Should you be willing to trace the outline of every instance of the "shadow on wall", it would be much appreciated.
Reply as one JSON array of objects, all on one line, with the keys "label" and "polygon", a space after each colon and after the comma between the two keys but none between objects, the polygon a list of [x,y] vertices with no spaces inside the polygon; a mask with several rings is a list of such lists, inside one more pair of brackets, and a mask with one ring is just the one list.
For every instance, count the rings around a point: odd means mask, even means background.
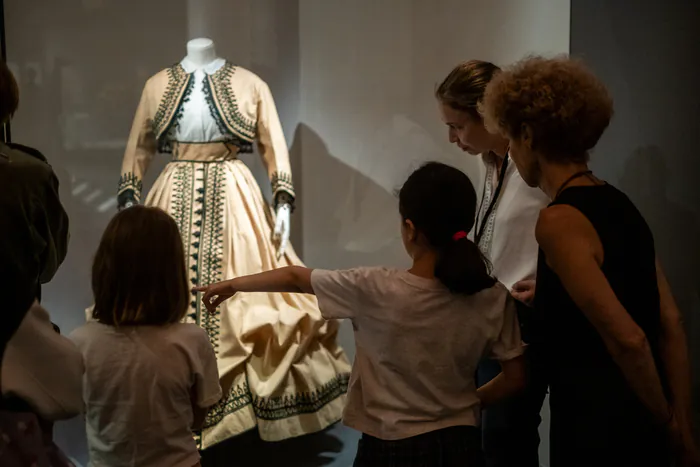
[{"label": "shadow on wall", "polygon": [[[649,224],[654,234],[657,254],[664,268],[680,310],[684,315],[690,350],[695,376],[700,373],[700,325],[700,320],[692,315],[692,310],[700,309],[700,220],[700,216],[691,209],[669,199],[668,194],[668,167],[663,153],[659,147],[651,145],[636,149],[626,163],[624,173],[620,179],[620,187],[627,193],[637,206]],[[700,378],[695,378],[693,390],[696,420],[700,420]]]},{"label": "shadow on wall", "polygon": [[304,230],[305,256],[311,266],[333,268],[382,265],[395,266],[405,263],[406,256],[401,243],[397,200],[392,192],[332,155],[324,140],[314,129],[301,124],[294,139],[301,138],[304,158],[303,164],[304,192]]}]

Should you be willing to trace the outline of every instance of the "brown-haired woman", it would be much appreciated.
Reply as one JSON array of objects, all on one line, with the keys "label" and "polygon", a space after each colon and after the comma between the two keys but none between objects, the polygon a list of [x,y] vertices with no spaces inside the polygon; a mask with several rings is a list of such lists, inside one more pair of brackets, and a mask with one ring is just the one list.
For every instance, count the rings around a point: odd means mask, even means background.
[{"label": "brown-haired woman", "polygon": [[[529,386],[519,396],[485,410],[482,422],[483,447],[488,467],[538,467],[540,410],[546,393],[546,388],[537,339],[537,324],[534,318],[534,311],[526,306],[532,299],[537,261],[537,244],[533,233],[538,213],[549,201],[541,192],[527,186],[509,159],[507,138],[487,131],[478,109],[487,86],[500,70],[496,65],[486,61],[472,60],[456,66],[435,91],[441,116],[448,129],[449,141],[471,155],[479,155],[485,167],[485,177],[475,227],[469,235],[493,265],[493,273],[512,293],[519,301],[519,318],[523,327],[523,338],[529,345],[527,355],[529,362]],[[479,365],[476,382],[482,387],[500,373],[498,362],[486,360]]]},{"label": "brown-haired woman", "polygon": [[670,438],[682,465],[698,465],[689,422],[690,391],[687,346],[679,312],[655,256],[654,240],[650,229],[631,201],[620,191],[596,177],[587,167],[589,154],[607,127],[613,112],[612,100],[603,84],[579,62],[566,58],[547,59],[530,57],[498,75],[488,86],[483,107],[487,125],[509,139],[512,157],[526,183],[539,188],[553,201],[539,216],[535,233],[540,247],[535,305],[543,314],[550,384],[551,428],[551,467],[642,465],[660,467],[671,465]]},{"label": "brown-haired woman", "polygon": [[221,395],[215,354],[206,332],[194,324],[180,324],[188,308],[189,285],[186,278],[183,244],[176,223],[168,214],[157,208],[135,206],[118,213],[106,227],[93,264],[92,284],[95,301],[92,321],[73,332],[71,337],[83,353],[86,370],[84,382],[87,430],[91,462],[101,465],[132,465],[147,466],[164,465],[199,466],[199,454],[191,431],[201,428],[208,409],[220,399]]}]

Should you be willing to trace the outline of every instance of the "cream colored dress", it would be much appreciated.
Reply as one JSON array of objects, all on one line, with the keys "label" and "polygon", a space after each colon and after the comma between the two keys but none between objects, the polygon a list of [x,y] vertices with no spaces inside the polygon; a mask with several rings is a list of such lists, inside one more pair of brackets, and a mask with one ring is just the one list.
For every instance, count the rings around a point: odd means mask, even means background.
[{"label": "cream colored dress", "polygon": [[[172,153],[172,160],[160,175],[145,200],[146,205],[160,207],[172,215],[180,229],[188,261],[187,268],[192,285],[204,285],[225,279],[291,265],[303,265],[290,245],[280,260],[272,241],[274,217],[249,169],[237,157],[238,153],[252,151],[252,143],[256,141],[270,177],[275,203],[294,202],[288,152],[273,99],[266,83],[249,71],[221,60],[199,70],[186,60],[157,74],[147,82],[135,119],[123,164],[118,197],[120,207],[140,202],[142,178],[155,152]],[[201,447],[205,448],[256,427],[264,440],[276,441],[322,430],[340,419],[344,408],[350,368],[346,355],[336,342],[338,322],[323,320],[314,297],[308,294],[239,294],[223,303],[214,315],[207,313],[197,295],[192,295],[187,321],[196,323],[207,331],[216,352],[224,397],[209,413],[201,437]]]}]

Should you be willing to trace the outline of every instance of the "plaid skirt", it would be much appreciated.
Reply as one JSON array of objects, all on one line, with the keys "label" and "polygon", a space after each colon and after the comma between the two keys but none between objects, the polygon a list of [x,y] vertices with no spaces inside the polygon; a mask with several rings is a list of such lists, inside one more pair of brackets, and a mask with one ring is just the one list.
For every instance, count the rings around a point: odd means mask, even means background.
[{"label": "plaid skirt", "polygon": [[386,441],[364,434],[359,442],[354,467],[483,467],[483,460],[481,450],[481,433],[477,427],[469,426],[458,426],[443,429],[400,440]]}]

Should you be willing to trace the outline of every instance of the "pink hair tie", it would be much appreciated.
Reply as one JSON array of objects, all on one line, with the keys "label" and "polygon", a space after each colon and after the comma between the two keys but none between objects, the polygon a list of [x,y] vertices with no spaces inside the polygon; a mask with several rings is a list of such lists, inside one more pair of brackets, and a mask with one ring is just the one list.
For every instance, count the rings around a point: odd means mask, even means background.
[{"label": "pink hair tie", "polygon": [[462,239],[467,238],[467,233],[464,231],[459,231],[453,235],[453,241],[457,241]]}]

